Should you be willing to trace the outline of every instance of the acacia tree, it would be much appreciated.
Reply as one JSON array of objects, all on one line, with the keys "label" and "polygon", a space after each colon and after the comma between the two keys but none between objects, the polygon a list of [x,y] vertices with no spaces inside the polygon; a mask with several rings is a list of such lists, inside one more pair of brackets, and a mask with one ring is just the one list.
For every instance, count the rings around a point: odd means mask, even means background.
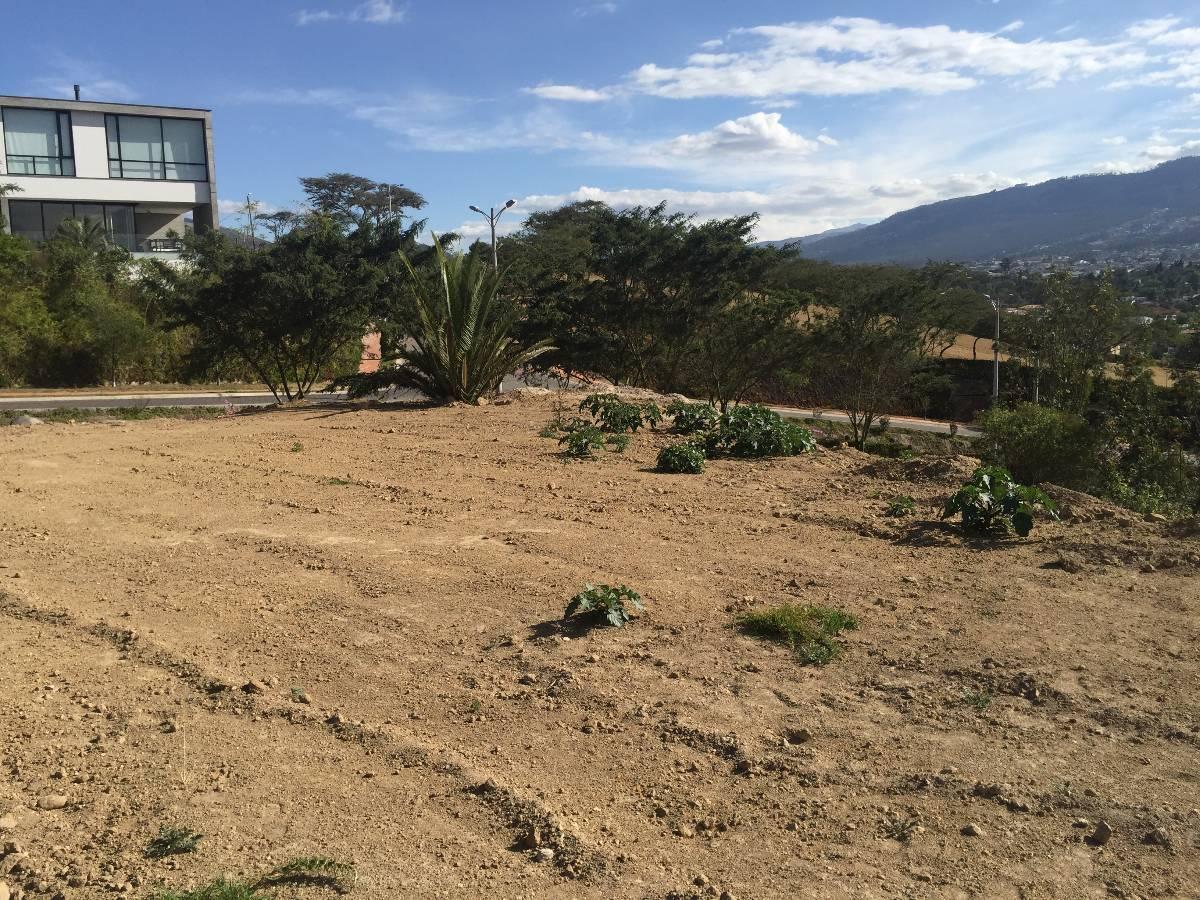
[{"label": "acacia tree", "polygon": [[330,173],[324,176],[300,178],[300,182],[311,209],[328,217],[345,229],[350,230],[369,225],[380,226],[389,221],[400,222],[411,217],[407,210],[415,211],[425,207],[426,201],[420,194],[401,184],[380,182],[348,173]]},{"label": "acacia tree", "polygon": [[197,328],[196,354],[209,366],[232,356],[244,362],[279,400],[299,400],[309,393],[317,379],[329,375],[337,354],[359,343],[388,286],[392,272],[388,265],[402,240],[395,222],[378,229],[367,226],[347,235],[333,218],[315,214],[266,249],[255,251],[235,246],[217,232],[191,238],[185,257],[191,265],[180,275],[161,266],[158,275],[173,301],[180,322]]},{"label": "acacia tree", "polygon": [[920,271],[900,273],[883,285],[847,277],[832,305],[817,313],[811,333],[813,386],[821,400],[845,411],[851,426],[854,445],[862,450],[875,422],[899,401],[911,377],[923,360],[934,355],[953,338],[953,326],[962,312],[955,300],[960,273],[957,267],[931,264]]},{"label": "acacia tree", "polygon": [[[787,253],[751,245],[755,215],[698,223],[685,215],[668,213],[664,205],[615,211],[600,202],[585,202],[530,216],[522,230],[501,244],[501,253],[511,264],[514,297],[530,311],[523,333],[530,338],[551,338],[558,349],[540,361],[567,373],[596,373],[613,381],[671,391],[697,389],[730,400],[742,396],[764,378],[769,322],[787,319],[779,302],[785,292],[771,278]],[[740,337],[740,350],[730,343]]]}]

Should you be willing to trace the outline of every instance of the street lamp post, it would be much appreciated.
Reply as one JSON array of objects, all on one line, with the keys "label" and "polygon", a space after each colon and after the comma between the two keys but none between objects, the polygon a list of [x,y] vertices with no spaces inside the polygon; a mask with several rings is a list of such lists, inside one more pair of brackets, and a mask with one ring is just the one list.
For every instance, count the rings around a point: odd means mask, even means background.
[{"label": "street lamp post", "polygon": [[1001,310],[1002,305],[999,296],[993,299],[991,295],[984,294],[995,311],[995,335],[993,349],[994,360],[993,383],[993,406],[999,402],[1000,366],[999,351]]},{"label": "street lamp post", "polygon": [[479,214],[488,220],[490,226],[493,269],[498,271],[498,262],[496,232],[496,224],[502,214],[508,209],[515,205],[515,200],[510,199],[498,210],[492,208],[486,213],[477,206],[471,205],[469,209]]}]

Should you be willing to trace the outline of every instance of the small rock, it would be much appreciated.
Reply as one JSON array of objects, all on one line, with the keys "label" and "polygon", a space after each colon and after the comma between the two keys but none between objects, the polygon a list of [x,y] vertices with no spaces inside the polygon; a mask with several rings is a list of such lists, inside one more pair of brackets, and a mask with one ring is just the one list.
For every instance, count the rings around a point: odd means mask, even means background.
[{"label": "small rock", "polygon": [[37,804],[38,808],[47,811],[58,810],[62,809],[68,805],[69,799],[67,796],[59,794],[46,795],[38,799]]},{"label": "small rock", "polygon": [[11,830],[17,828],[17,818],[12,814],[10,813],[0,817],[0,830]]},{"label": "small rock", "polygon": [[268,684],[264,681],[255,679],[251,679],[242,686],[242,691],[253,694],[265,694],[269,689]]},{"label": "small rock", "polygon": [[0,882],[0,900],[9,900],[10,896],[10,890],[7,884],[3,882]]},{"label": "small rock", "polygon": [[1166,830],[1160,827],[1147,832],[1142,839],[1142,843],[1153,846],[1168,847],[1171,845],[1170,836]]},{"label": "small rock", "polygon": [[1091,822],[1085,818],[1077,818],[1072,823],[1072,828],[1086,829],[1091,827]]},{"label": "small rock", "polygon": [[961,833],[966,836],[979,837],[983,835],[983,829],[978,825],[974,823],[968,823],[961,828]]},{"label": "small rock", "polygon": [[547,863],[553,861],[556,852],[551,848],[547,847],[541,847],[535,851],[534,858],[541,863]]},{"label": "small rock", "polygon": [[33,426],[45,424],[42,419],[33,416],[25,414],[15,417],[12,421],[12,425],[29,426]]},{"label": "small rock", "polygon": [[526,850],[535,850],[541,845],[541,838],[540,829],[531,826],[517,842],[518,848]]},{"label": "small rock", "polygon": [[525,673],[519,677],[519,683],[523,685],[534,685],[538,680],[537,674],[532,673]]},{"label": "small rock", "polygon": [[1109,842],[1114,832],[1112,826],[1105,821],[1099,821],[1089,839],[1090,842],[1098,846],[1104,846]]}]

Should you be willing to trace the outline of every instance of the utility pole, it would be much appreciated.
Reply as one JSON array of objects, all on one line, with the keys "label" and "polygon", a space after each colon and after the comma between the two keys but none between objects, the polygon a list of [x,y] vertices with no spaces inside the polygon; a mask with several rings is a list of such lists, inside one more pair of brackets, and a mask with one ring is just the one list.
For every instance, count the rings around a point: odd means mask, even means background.
[{"label": "utility pole", "polygon": [[479,214],[488,220],[490,226],[491,238],[492,259],[494,271],[498,271],[498,262],[496,232],[496,224],[502,214],[508,209],[515,205],[515,200],[510,199],[498,210],[492,208],[486,213],[478,207],[471,205],[469,209]]}]

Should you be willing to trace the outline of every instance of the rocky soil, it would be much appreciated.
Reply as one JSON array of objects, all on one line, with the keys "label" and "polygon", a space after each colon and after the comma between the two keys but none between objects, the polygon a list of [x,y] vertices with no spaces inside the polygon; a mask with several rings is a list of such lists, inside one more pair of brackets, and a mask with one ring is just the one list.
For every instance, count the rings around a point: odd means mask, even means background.
[{"label": "rocky soil", "polygon": [[[0,899],[151,897],[159,886],[194,887],[222,874],[253,877],[294,856],[322,854],[356,866],[355,897],[645,898],[894,897],[935,898],[1200,897],[1200,539],[1195,523],[1153,522],[1064,491],[1065,521],[1038,527],[1029,539],[981,545],[936,520],[936,507],[974,465],[963,457],[892,462],[845,449],[762,463],[717,461],[701,476],[663,476],[650,470],[667,434],[639,432],[626,454],[567,464],[538,432],[552,412],[549,397],[475,409],[292,409],[211,421],[95,422],[0,428]],[[835,605],[859,617],[841,656],[824,668],[801,667],[787,648],[742,635],[733,625],[740,611],[782,601]],[[643,593],[648,611],[625,629],[577,630],[560,622],[565,601],[586,582],[626,583]],[[164,825],[203,833],[195,852],[148,859],[144,849]],[[918,516],[893,520],[883,512],[896,493],[918,500]],[[275,896],[321,896],[325,888],[290,886]]]}]

